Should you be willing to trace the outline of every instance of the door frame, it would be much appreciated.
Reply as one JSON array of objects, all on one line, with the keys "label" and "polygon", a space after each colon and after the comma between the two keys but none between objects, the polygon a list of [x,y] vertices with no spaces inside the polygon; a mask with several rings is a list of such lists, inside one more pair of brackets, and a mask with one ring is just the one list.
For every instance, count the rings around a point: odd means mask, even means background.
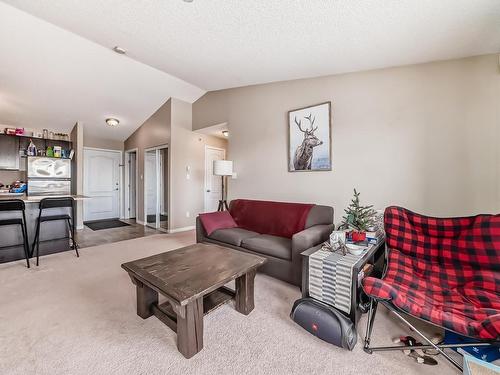
[{"label": "door frame", "polygon": [[[87,179],[85,173],[85,151],[99,151],[115,153],[120,154],[119,173],[118,181],[119,185],[119,195],[118,204],[119,218],[122,219],[124,218],[123,211],[123,186],[122,188],[123,182],[123,150],[118,150],[99,148],[83,146],[83,169],[82,173],[83,183],[83,190],[84,196],[87,192]],[[82,217],[85,218],[85,205],[81,205],[83,206],[82,213],[83,213]]]},{"label": "door frame", "polygon": [[[155,229],[160,231],[167,232],[169,231],[171,221],[170,208],[170,154],[170,148],[169,144],[165,144],[157,146],[143,149],[143,164],[144,168],[143,173],[143,214],[144,220],[143,225],[148,227],[147,218],[147,200],[146,196],[147,192],[146,164],[146,156],[147,152],[152,151],[157,151],[162,149],[166,149],[168,167],[167,180],[168,189],[167,192],[167,228],[162,228],[156,225],[157,223],[156,221],[154,230]],[[159,202],[162,197],[157,197],[157,209],[161,208],[160,207]],[[156,167],[156,173],[158,177],[159,174],[159,165],[157,162]],[[157,178],[157,188],[159,184],[159,179]],[[161,191],[159,195],[163,194]]]},{"label": "door frame", "polygon": [[207,171],[206,167],[207,159],[207,152],[210,148],[212,150],[223,151],[223,160],[226,160],[226,149],[218,147],[207,145],[205,145],[204,167],[204,184],[203,188],[204,204],[204,212],[207,212],[207,196],[206,192],[207,188]]},{"label": "door frame", "polygon": [[136,156],[135,161],[135,204],[136,222],[140,223],[137,219],[138,203],[139,173],[138,169],[139,163],[139,149],[134,147],[133,149],[125,150],[124,153],[124,208],[124,219],[130,219],[130,206],[129,202],[130,194],[130,177],[128,164],[130,163],[130,155],[134,152]]}]

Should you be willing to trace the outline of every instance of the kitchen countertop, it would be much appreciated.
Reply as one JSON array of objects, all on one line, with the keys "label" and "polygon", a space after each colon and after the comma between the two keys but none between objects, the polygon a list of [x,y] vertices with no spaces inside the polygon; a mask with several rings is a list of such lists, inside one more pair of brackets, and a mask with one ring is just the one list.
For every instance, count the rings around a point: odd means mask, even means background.
[{"label": "kitchen countertop", "polygon": [[40,202],[41,199],[46,198],[52,198],[69,197],[73,197],[75,201],[79,201],[87,199],[90,199],[90,197],[82,195],[62,195],[40,196],[31,196],[21,195],[21,196],[14,194],[0,194],[0,200],[19,199],[23,200],[26,203],[36,203]]}]

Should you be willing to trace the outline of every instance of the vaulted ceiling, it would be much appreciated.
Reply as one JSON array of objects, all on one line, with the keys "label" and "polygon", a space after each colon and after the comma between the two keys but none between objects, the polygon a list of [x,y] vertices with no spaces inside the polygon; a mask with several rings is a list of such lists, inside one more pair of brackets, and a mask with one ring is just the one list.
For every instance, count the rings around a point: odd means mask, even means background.
[{"label": "vaulted ceiling", "polygon": [[[110,114],[122,115],[131,129],[139,125],[147,112],[151,113],[171,95],[192,102],[208,90],[402,65],[498,52],[500,48],[500,0],[380,0],[376,1],[348,0],[196,0],[189,2],[178,0],[151,1],[99,0],[3,0],[16,7],[39,18],[34,18],[4,5],[0,6],[0,47],[2,51],[0,62],[0,109],[3,95],[20,95],[27,90],[28,111],[40,118],[44,118],[43,108],[52,108],[54,100],[67,121],[82,120],[85,113],[90,116],[85,122],[102,121],[101,117]],[[13,83],[15,94],[5,89],[4,81],[10,73],[9,81],[26,79],[21,85]],[[127,50],[127,56],[116,55],[109,50],[117,44]],[[9,55],[7,64],[4,60],[5,50]]]},{"label": "vaulted ceiling", "polygon": [[[0,129],[11,126],[69,132],[77,121],[82,123],[85,131],[96,137],[123,141],[171,96],[191,102],[203,95],[204,91],[173,76],[125,56],[119,55],[107,48],[4,4],[0,2]],[[105,118],[114,117],[120,119],[120,126],[112,128],[105,124]]]}]

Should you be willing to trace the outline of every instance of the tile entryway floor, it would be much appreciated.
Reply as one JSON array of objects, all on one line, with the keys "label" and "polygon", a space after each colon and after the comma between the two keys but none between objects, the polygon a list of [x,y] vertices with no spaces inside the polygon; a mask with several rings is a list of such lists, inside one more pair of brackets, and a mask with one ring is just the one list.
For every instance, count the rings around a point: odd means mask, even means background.
[{"label": "tile entryway floor", "polygon": [[131,225],[127,226],[94,231],[86,226],[82,230],[78,230],[76,234],[76,239],[80,248],[82,248],[117,242],[131,239],[144,237],[152,235],[165,233],[140,224],[137,224],[135,220],[131,219],[132,220],[120,220]]}]

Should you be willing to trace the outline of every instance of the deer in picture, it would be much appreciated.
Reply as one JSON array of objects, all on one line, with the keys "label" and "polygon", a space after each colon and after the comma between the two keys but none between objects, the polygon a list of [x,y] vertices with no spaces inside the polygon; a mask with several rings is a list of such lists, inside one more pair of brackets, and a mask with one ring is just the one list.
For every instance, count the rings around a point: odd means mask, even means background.
[{"label": "deer in picture", "polygon": [[294,156],[293,163],[295,170],[310,170],[312,161],[313,152],[313,148],[323,144],[323,142],[315,136],[314,132],[319,128],[314,126],[315,118],[312,118],[312,113],[307,116],[303,117],[308,120],[310,124],[310,129],[302,129],[302,120],[298,121],[296,116],[294,120],[300,131],[304,134],[304,138],[301,145],[297,148]]}]

